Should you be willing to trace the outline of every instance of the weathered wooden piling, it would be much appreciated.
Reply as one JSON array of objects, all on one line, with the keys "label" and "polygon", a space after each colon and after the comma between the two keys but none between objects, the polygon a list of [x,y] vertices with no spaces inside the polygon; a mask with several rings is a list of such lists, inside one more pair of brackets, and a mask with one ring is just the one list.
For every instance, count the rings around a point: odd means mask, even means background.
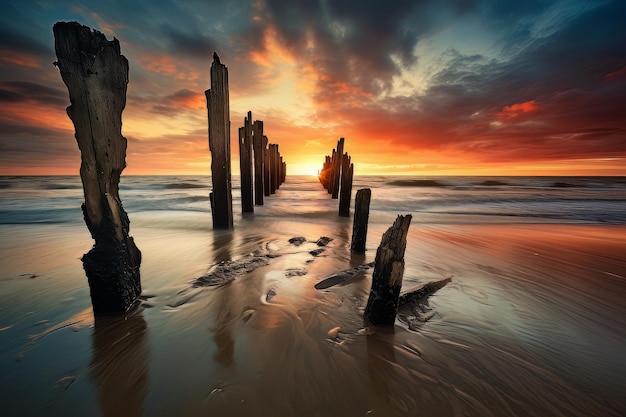
[{"label": "weathered wooden piling", "polygon": [[380,245],[377,250],[371,290],[365,310],[364,316],[372,325],[391,325],[395,322],[404,269],[404,256],[408,231],[412,216],[408,215],[404,216],[399,215],[392,226],[383,234]]},{"label": "weathered wooden piling", "polygon": [[53,27],[57,65],[64,83],[68,88],[71,105],[66,110],[75,127],[75,138],[81,153],[80,175],[82,180],[85,202],[81,205],[85,222],[95,243],[92,249],[81,258],[89,283],[94,315],[120,314],[126,312],[137,299],[141,292],[140,273],[141,253],[129,235],[129,218],[123,208],[119,195],[119,180],[125,165],[127,141],[121,133],[122,120],[121,115],[125,106],[129,67],[127,59],[121,54],[118,40],[108,41],[104,34],[75,22],[57,22]]},{"label": "weathered wooden piling", "polygon": [[356,194],[352,236],[351,241],[351,251],[358,253],[364,253],[366,250],[366,242],[369,217],[369,210],[371,198],[371,189],[359,189]]},{"label": "weathered wooden piling", "polygon": [[276,145],[270,142],[269,147],[269,157],[270,161],[269,168],[270,192],[270,194],[276,194]]},{"label": "weathered wooden piling", "polygon": [[264,157],[265,163],[263,172],[264,178],[264,196],[271,196],[271,179],[270,168],[271,164],[270,157],[270,151],[268,147],[269,142],[267,136],[263,135],[263,142],[264,148],[263,146]]},{"label": "weathered wooden piling", "polygon": [[218,54],[214,53],[210,72],[211,76],[211,88],[205,91],[208,113],[209,148],[211,152],[211,167],[213,191],[212,217],[214,229],[229,229],[233,227],[230,143],[229,95],[227,67],[221,63]]},{"label": "weathered wooden piling", "polygon": [[267,162],[264,156],[265,141],[263,134],[263,122],[258,120],[254,122],[253,129],[254,164],[255,188],[255,205],[264,205],[264,166]]},{"label": "weathered wooden piling", "polygon": [[279,150],[279,146],[280,145],[276,144],[275,151],[275,164],[274,168],[275,178],[275,189],[278,190],[280,186],[280,167],[281,161],[280,163],[281,156]]},{"label": "weathered wooden piling", "polygon": [[340,180],[342,169],[344,142],[344,138],[340,138],[337,145],[334,162],[332,178],[331,189],[332,198],[336,200],[339,196]]},{"label": "weathered wooden piling", "polygon": [[339,216],[344,217],[349,217],[350,213],[350,208],[352,187],[353,177],[353,172],[354,168],[351,162],[351,158],[348,153],[344,153],[342,161],[341,187],[340,191],[339,206]]},{"label": "weathered wooden piling", "polygon": [[331,158],[330,156],[326,155],[322,170],[321,170],[319,175],[319,179],[324,188],[328,191],[329,190],[330,182],[330,169],[332,165]]},{"label": "weathered wooden piling", "polygon": [[279,185],[281,185],[285,182],[286,178],[286,163],[283,159],[283,156],[280,156],[280,162],[279,166],[280,170],[280,176]]},{"label": "weathered wooden piling", "polygon": [[272,169],[272,187],[274,191],[274,194],[278,189],[278,174],[277,170],[279,157],[278,146],[277,144],[274,144],[273,151],[274,157]]},{"label": "weathered wooden piling", "polygon": [[248,115],[244,120],[244,126],[239,129],[240,172],[240,183],[241,193],[242,213],[254,212],[253,174],[252,173],[253,168],[252,163],[253,155],[252,151],[253,147],[253,142],[252,115],[249,110]]}]

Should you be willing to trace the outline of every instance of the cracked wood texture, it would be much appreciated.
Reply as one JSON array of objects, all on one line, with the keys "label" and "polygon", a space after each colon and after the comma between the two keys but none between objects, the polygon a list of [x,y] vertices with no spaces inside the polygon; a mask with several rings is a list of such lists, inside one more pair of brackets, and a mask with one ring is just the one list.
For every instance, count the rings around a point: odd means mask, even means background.
[{"label": "cracked wood texture", "polygon": [[210,72],[211,76],[211,88],[205,91],[208,112],[209,126],[209,148],[211,153],[212,191],[212,216],[214,229],[233,229],[231,172],[230,147],[229,91],[228,82],[228,71],[226,66],[220,62],[218,55],[214,53]]},{"label": "cracked wood texture", "polygon": [[342,171],[341,178],[341,186],[339,200],[339,216],[344,217],[350,217],[350,208],[352,188],[354,168],[353,164],[351,162],[351,158],[348,153],[344,153],[342,159],[342,163],[341,167]]},{"label": "cracked wood texture", "polygon": [[403,216],[399,215],[392,226],[383,234],[380,245],[377,250],[372,281],[372,287],[364,314],[366,320],[375,325],[393,325],[396,317],[404,269],[404,256],[408,231],[412,217],[411,215]]},{"label": "cracked wood texture", "polygon": [[95,242],[94,246],[82,259],[89,282],[92,302],[95,315],[124,313],[131,307],[141,293],[140,273],[141,253],[129,235],[129,220],[119,197],[119,182],[121,173],[125,166],[127,140],[121,135],[122,113],[125,106],[129,67],[127,59],[121,55],[119,43],[116,39],[110,41],[101,33],[75,22],[58,22],[53,27],[57,65],[64,83],[68,89],[71,104],[66,110],[75,127],[75,137],[81,152],[80,174],[83,185],[85,201],[82,206],[85,222]]},{"label": "cracked wood texture", "polygon": [[371,190],[366,188],[367,189],[359,189],[356,194],[352,236],[351,243],[351,251],[358,253],[364,253],[366,250],[366,242],[368,227],[370,202],[371,200]]},{"label": "cracked wood texture", "polygon": [[253,132],[252,115],[249,110],[247,117],[244,118],[244,126],[239,129],[239,141],[240,163],[240,185],[241,193],[242,213],[254,212],[253,176]]}]

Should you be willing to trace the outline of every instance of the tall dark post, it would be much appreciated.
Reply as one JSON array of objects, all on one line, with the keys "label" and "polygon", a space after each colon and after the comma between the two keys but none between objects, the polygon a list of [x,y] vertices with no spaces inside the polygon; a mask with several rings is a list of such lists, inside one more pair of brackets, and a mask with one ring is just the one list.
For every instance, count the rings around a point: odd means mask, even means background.
[{"label": "tall dark post", "polygon": [[209,147],[212,159],[211,166],[212,175],[213,195],[212,213],[214,229],[233,229],[231,178],[230,143],[229,95],[227,67],[221,63],[218,54],[214,53],[211,68],[211,88],[205,91],[207,102],[209,125]]},{"label": "tall dark post", "polygon": [[370,201],[371,201],[371,189],[361,189],[357,191],[355,199],[355,205],[353,225],[353,230],[351,242],[351,251],[359,253],[364,253],[366,249],[366,242],[368,226]]},{"label": "tall dark post", "polygon": [[340,138],[337,145],[336,156],[334,163],[333,171],[332,184],[331,183],[332,197],[333,199],[337,199],[339,195],[340,182],[340,178],[342,169],[342,160],[344,145],[344,138]]},{"label": "tall dark post", "polygon": [[335,170],[337,157],[337,153],[336,149],[333,149],[331,154],[330,161],[327,192],[332,195],[334,186]]},{"label": "tall dark post", "polygon": [[330,175],[330,169],[332,165],[332,161],[330,156],[326,155],[325,157],[325,161],[323,165],[323,167],[319,175],[319,179],[323,186],[327,191],[329,190],[330,180],[329,181]]},{"label": "tall dark post", "polygon": [[344,217],[349,217],[350,213],[351,194],[352,190],[353,174],[354,167],[352,163],[351,164],[351,159],[348,153],[344,153],[343,158],[342,165],[341,186],[339,204],[339,216]]},{"label": "tall dark post", "polygon": [[395,321],[398,308],[398,301],[402,283],[404,268],[404,256],[408,231],[412,216],[408,215],[404,216],[399,215],[393,225],[384,233],[376,253],[375,264],[372,280],[372,286],[364,314],[365,318],[373,325],[392,325]]},{"label": "tall dark post", "polygon": [[276,174],[275,170],[276,164],[276,149],[277,145],[273,144],[269,144],[269,159],[270,163],[269,164],[270,194],[275,194],[276,190]]},{"label": "tall dark post", "polygon": [[255,121],[253,127],[254,164],[255,186],[255,205],[264,205],[264,166],[267,162],[264,157],[264,146],[263,125],[263,121]]},{"label": "tall dark post", "polygon": [[251,112],[248,112],[248,117],[244,118],[244,127],[239,128],[239,140],[240,162],[240,178],[242,210],[243,213],[250,212],[254,212],[254,201],[252,171],[252,141],[252,127]]},{"label": "tall dark post", "polygon": [[141,293],[140,273],[141,253],[129,235],[129,218],[123,208],[119,195],[119,180],[125,165],[127,139],[121,135],[122,113],[125,106],[129,67],[127,59],[121,55],[118,39],[109,42],[103,34],[75,22],[58,22],[53,27],[57,65],[64,83],[68,88],[71,105],[66,110],[75,127],[75,138],[81,153],[80,175],[82,180],[85,202],[81,205],[85,222],[95,243],[92,249],[81,258],[88,279],[94,314],[99,315],[124,313],[131,307]]},{"label": "tall dark post", "polygon": [[271,164],[270,157],[270,152],[268,146],[268,138],[264,134],[263,139],[263,146],[264,160],[265,162],[263,170],[264,180],[264,196],[271,196],[271,183],[270,168]]}]

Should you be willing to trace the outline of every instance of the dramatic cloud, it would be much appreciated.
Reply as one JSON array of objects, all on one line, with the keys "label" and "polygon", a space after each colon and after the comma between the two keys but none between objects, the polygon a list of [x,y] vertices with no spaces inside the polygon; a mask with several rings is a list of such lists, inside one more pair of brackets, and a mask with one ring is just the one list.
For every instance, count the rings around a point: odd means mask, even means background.
[{"label": "dramatic cloud", "polygon": [[2,173],[33,172],[43,169],[73,173],[72,126],[64,111],[70,100],[58,73],[51,64],[54,59],[51,25],[57,20],[77,20],[120,40],[123,54],[129,59],[131,70],[123,132],[129,139],[128,173],[208,173],[211,158],[207,150],[205,89],[209,88],[209,67],[214,50],[229,68],[232,138],[249,109],[255,119],[264,120],[266,133],[292,166],[291,173],[313,172],[341,136],[354,159],[357,174],[395,172],[411,174],[472,173],[585,173],[626,174],[626,48],[626,3],[616,0],[578,0],[506,2],[493,0],[314,1],[267,0],[194,2],[145,1],[75,2],[60,0],[51,4],[25,2],[8,5],[0,20],[0,121]]}]

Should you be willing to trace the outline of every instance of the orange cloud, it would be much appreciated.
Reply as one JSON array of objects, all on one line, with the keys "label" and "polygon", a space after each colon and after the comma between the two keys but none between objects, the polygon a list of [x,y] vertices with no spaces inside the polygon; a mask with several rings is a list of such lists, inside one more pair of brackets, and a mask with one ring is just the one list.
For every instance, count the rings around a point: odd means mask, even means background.
[{"label": "orange cloud", "polygon": [[35,126],[40,128],[44,128],[62,131],[73,131],[73,126],[71,121],[65,111],[65,107],[61,108],[47,106],[31,101],[26,101],[18,103],[0,103],[0,112],[3,116],[1,119],[26,126]]},{"label": "orange cloud", "polygon": [[35,58],[26,54],[21,54],[14,51],[8,50],[0,50],[0,66],[5,66],[2,61],[7,64],[14,65],[31,68],[37,68],[41,67],[40,62]]},{"label": "orange cloud", "polygon": [[508,106],[504,106],[502,110],[496,116],[501,120],[509,120],[517,118],[525,114],[535,112],[540,108],[535,100],[531,100],[522,103],[518,103]]},{"label": "orange cloud", "polygon": [[175,76],[178,72],[175,62],[171,56],[163,55],[158,56],[148,55],[144,55],[139,57],[141,64],[149,71],[168,76]]},{"label": "orange cloud", "polygon": [[604,79],[609,80],[616,80],[622,78],[626,78],[626,66],[622,67],[609,73],[604,76]]}]

